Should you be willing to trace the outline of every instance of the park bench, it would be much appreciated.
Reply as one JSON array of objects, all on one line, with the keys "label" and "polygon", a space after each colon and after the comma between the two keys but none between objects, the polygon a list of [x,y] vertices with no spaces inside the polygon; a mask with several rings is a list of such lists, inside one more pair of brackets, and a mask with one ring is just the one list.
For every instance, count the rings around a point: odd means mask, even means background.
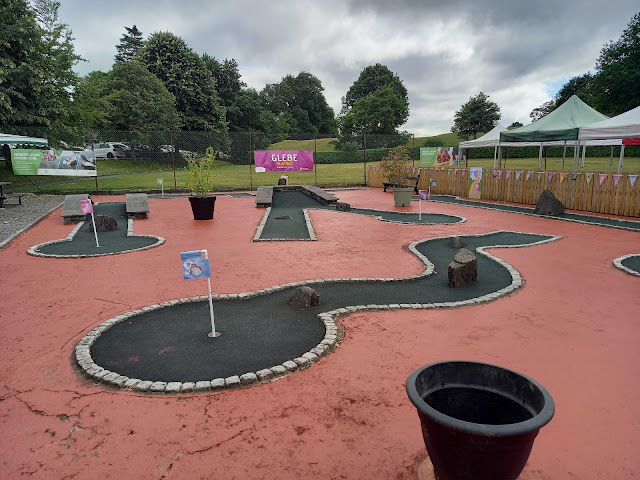
[{"label": "park bench", "polygon": [[126,196],[126,208],[127,214],[129,218],[134,218],[138,219],[142,218],[146,218],[149,211],[148,199],[146,193],[127,193]]},{"label": "park bench", "polygon": [[11,198],[17,198],[20,205],[22,205],[21,200],[21,199],[23,195],[24,197],[25,193],[9,193],[1,195],[0,196],[0,208],[4,208],[4,201]]},{"label": "park bench", "polygon": [[[418,188],[418,184],[420,179],[420,175],[416,175],[418,176],[407,176],[408,184],[407,186],[411,186],[411,182],[415,182],[413,186],[414,186],[414,191],[416,195],[419,194]],[[383,182],[383,191],[386,192],[387,187],[393,187],[393,183]]]},{"label": "park bench", "polygon": [[89,194],[74,194],[72,195],[66,195],[61,215],[63,218],[65,224],[78,223],[85,220],[86,215],[82,213],[80,200],[90,199]]}]

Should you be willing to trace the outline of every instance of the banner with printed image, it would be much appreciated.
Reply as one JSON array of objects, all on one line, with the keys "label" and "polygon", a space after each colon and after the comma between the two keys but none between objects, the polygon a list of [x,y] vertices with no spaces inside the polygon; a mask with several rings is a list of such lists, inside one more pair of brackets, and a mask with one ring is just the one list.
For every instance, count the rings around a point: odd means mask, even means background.
[{"label": "banner with printed image", "polygon": [[26,149],[11,149],[11,161],[14,175],[45,175],[68,176],[97,176],[96,167],[96,159],[93,151],[89,150],[79,151],[57,150],[50,149],[46,150]]},{"label": "banner with printed image", "polygon": [[468,198],[480,199],[481,197],[482,171],[482,167],[473,167],[469,169]]}]

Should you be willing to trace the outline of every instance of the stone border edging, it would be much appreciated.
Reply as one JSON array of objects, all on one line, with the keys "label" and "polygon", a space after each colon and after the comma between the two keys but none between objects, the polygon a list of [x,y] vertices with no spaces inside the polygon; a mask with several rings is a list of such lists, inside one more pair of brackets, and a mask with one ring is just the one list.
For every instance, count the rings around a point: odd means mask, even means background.
[{"label": "stone border edging", "polygon": [[86,221],[82,221],[77,224],[65,239],[56,240],[45,242],[32,246],[27,249],[27,253],[34,256],[53,258],[82,258],[115,255],[146,250],[162,245],[166,240],[162,237],[151,235],[135,235],[133,232],[133,218],[128,218],[127,227],[127,237],[142,237],[156,239],[156,243],[143,247],[115,252],[91,254],[68,255],[50,254],[45,254],[38,251],[39,248],[58,243],[72,241],[74,237]]},{"label": "stone border edging", "polygon": [[[432,198],[430,201],[452,205],[464,206],[464,207],[488,209],[501,212],[517,214],[540,218],[558,220],[571,222],[588,225],[593,225],[619,229],[636,232],[639,230],[623,226],[618,226],[609,224],[593,222],[547,215],[539,215],[532,213],[514,211],[491,207],[490,204],[484,203],[484,205],[473,205],[458,203],[453,203],[441,200],[437,200]],[[621,220],[619,219],[594,215],[574,214],[575,215],[582,215],[591,218],[598,218],[619,221],[629,221],[634,222],[634,220]],[[440,195],[452,197],[455,199],[466,200],[458,196],[448,195]],[[507,203],[503,205],[509,206]],[[527,207],[519,207],[523,209]]]},{"label": "stone border edging", "polygon": [[[511,275],[512,281],[510,285],[495,292],[471,299],[455,302],[416,304],[361,305],[344,307],[316,314],[325,326],[325,336],[318,345],[298,357],[268,368],[222,378],[192,382],[169,382],[154,380],[133,379],[108,370],[95,364],[91,357],[91,347],[104,331],[116,324],[147,312],[184,303],[208,301],[208,296],[201,296],[179,299],[143,307],[111,318],[90,331],[79,341],[75,348],[75,361],[89,379],[104,383],[108,386],[133,391],[171,394],[180,393],[198,393],[247,386],[276,379],[309,367],[335,349],[339,339],[339,330],[335,318],[357,312],[385,310],[451,308],[489,302],[522,287],[524,282],[519,272],[507,262],[488,253],[484,249],[495,248],[517,248],[543,244],[560,239],[560,236],[551,236],[543,240],[526,244],[512,245],[495,245],[479,247],[475,250],[505,267]],[[417,245],[433,240],[451,238],[461,235],[451,235],[420,240],[411,243],[408,248],[425,266],[424,271],[416,275],[393,278],[341,278],[301,281],[238,294],[221,294],[212,296],[214,300],[244,300],[281,290],[314,284],[348,282],[396,282],[407,281],[431,275],[435,268],[432,262],[417,250]],[[527,233],[501,230],[479,234],[470,234],[463,237],[479,237],[497,233]]]},{"label": "stone border edging", "polygon": [[629,254],[617,258],[613,260],[613,262],[614,266],[623,271],[629,274],[640,277],[640,272],[637,271],[627,267],[622,264],[622,261],[626,259],[631,257],[640,256],[640,254]]}]

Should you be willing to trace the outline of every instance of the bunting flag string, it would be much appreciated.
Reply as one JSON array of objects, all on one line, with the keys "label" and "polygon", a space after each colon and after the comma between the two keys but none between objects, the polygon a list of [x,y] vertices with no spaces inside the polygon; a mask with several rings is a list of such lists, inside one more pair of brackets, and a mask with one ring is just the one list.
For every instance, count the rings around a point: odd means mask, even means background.
[{"label": "bunting flag string", "polygon": [[496,177],[498,176],[498,170],[495,170],[494,168],[493,172],[493,176]]},{"label": "bunting flag string", "polygon": [[538,172],[537,177],[539,183],[541,181],[544,174],[544,172]]},{"label": "bunting flag string", "polygon": [[599,176],[599,184],[601,187],[604,181],[607,177],[608,174],[604,173],[600,173]]},{"label": "bunting flag string", "polygon": [[458,175],[457,174],[459,170],[460,169],[455,168],[457,169],[454,169],[454,175]]},{"label": "bunting flag string", "polygon": [[520,177],[523,172],[521,171],[516,171],[515,173],[515,177],[516,181],[518,181]]},{"label": "bunting flag string", "polygon": [[430,173],[434,172],[433,171],[433,168],[429,168],[428,171]]},{"label": "bunting flag string", "polygon": [[575,173],[572,173],[572,180],[576,180],[577,178],[580,174],[579,172],[577,173],[573,172]]},{"label": "bunting flag string", "polygon": [[585,176],[586,174],[587,183],[590,184],[590,182],[593,176],[593,173],[586,173]]},{"label": "bunting flag string", "polygon": [[616,187],[619,181],[622,177],[622,175],[620,174],[614,174],[613,177],[614,183],[614,187]]},{"label": "bunting flag string", "polygon": [[554,177],[555,172],[548,172],[548,182],[551,182],[553,175]]},{"label": "bunting flag string", "polygon": [[527,171],[526,177],[526,181],[528,181],[533,173],[533,171]]},{"label": "bunting flag string", "polygon": [[507,181],[509,179],[512,172],[513,171],[506,171],[506,177]]},{"label": "bunting flag string", "polygon": [[629,175],[629,179],[630,181],[631,187],[633,187],[638,177],[638,175]]},{"label": "bunting flag string", "polygon": [[566,177],[567,176],[567,172],[561,172],[560,175],[560,183],[562,183]]},{"label": "bunting flag string", "polygon": [[502,176],[502,170],[498,170],[498,179],[500,180]]}]

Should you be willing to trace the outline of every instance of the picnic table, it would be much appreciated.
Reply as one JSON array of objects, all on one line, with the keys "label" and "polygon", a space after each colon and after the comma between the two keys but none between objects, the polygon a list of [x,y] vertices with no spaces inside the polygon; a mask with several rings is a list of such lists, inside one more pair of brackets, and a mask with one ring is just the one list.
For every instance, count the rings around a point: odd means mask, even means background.
[{"label": "picnic table", "polygon": [[4,202],[6,199],[13,198],[18,198],[19,203],[21,206],[21,197],[25,195],[25,193],[10,193],[4,194],[3,190],[4,186],[10,185],[12,183],[10,182],[0,182],[0,208],[4,208]]}]

